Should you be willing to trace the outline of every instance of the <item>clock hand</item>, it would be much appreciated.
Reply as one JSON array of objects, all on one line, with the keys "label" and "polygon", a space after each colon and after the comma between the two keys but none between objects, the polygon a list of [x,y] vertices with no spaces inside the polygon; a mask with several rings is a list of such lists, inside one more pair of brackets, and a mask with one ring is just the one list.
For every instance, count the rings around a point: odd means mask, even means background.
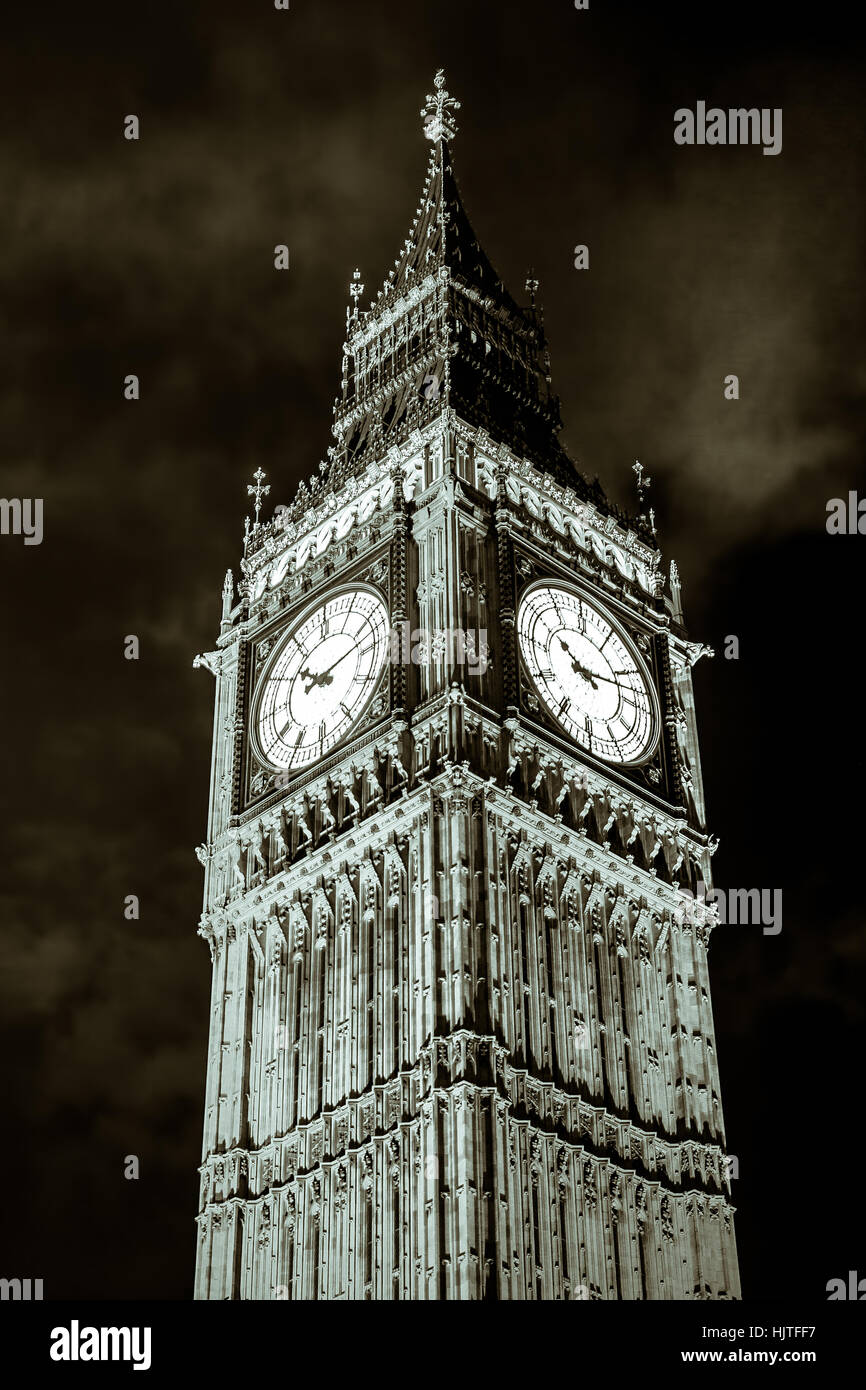
[{"label": "clock hand", "polygon": [[618,687],[616,688],[622,688],[619,681],[614,678],[605,676],[600,673],[594,671],[590,673],[596,680],[600,680],[612,683]]},{"label": "clock hand", "polygon": [[584,667],[576,660],[565,642],[560,637],[560,645],[570,658],[573,670],[580,675],[592,685],[594,689],[598,689],[595,683],[598,679],[613,684],[621,688],[619,681],[612,677],[608,677]]},{"label": "clock hand", "polygon": [[559,641],[562,648],[571,659],[572,669],[584,679],[592,685],[593,689],[597,689],[592,673],[582,666],[574,657],[567,644],[563,639],[559,638]]},{"label": "clock hand", "polygon": [[338,658],[323,672],[316,674],[304,668],[299,672],[299,676],[311,679],[311,684],[305,688],[305,694],[309,694],[314,687],[332,684],[333,678],[332,673],[336,666],[357,650],[357,646],[352,646],[342,656]]},{"label": "clock hand", "polygon": [[305,686],[304,694],[309,694],[312,689],[318,686],[323,686],[331,683],[333,678],[330,674],[330,670],[318,674],[311,672],[308,668],[304,667],[298,673],[301,678],[309,678],[310,684]]},{"label": "clock hand", "polygon": [[306,666],[301,668],[298,674],[300,677],[309,679],[315,684],[320,684],[320,675],[310,671]]}]

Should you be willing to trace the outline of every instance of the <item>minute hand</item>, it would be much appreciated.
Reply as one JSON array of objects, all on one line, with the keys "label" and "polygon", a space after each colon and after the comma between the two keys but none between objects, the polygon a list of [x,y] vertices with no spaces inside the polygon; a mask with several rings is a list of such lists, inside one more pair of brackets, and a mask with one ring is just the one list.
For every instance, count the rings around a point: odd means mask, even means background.
[{"label": "minute hand", "polygon": [[[598,679],[615,684],[619,689],[621,686],[621,682],[614,678],[605,676],[589,669],[581,668],[580,673],[585,675],[594,679]],[[631,687],[622,687],[626,689]]]}]

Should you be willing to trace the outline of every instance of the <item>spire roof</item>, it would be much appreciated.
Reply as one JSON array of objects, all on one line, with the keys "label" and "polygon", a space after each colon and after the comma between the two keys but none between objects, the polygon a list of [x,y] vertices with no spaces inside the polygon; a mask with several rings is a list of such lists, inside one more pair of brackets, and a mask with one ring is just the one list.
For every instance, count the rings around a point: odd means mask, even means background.
[{"label": "spire roof", "polygon": [[447,90],[441,69],[421,111],[424,133],[432,146],[420,199],[408,234],[381,289],[365,311],[360,306],[364,288],[359,270],[354,272],[343,355],[342,386],[334,408],[333,442],[312,491],[335,488],[448,409],[471,426],[475,425],[608,512],[616,513],[597,481],[589,482],[559,444],[560,405],[551,388],[549,356],[537,300],[538,282],[532,275],[527,282],[528,307],[521,307],[512,297],[481,246],[468,217],[453,168],[451,145],[457,131],[455,114],[460,105]]}]

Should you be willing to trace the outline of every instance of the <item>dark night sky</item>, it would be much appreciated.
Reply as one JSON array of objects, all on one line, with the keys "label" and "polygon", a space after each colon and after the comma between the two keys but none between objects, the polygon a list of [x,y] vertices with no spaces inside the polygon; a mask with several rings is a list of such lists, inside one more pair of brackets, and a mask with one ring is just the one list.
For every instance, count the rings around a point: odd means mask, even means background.
[{"label": "dark night sky", "polygon": [[[259,464],[268,471],[272,503],[286,501],[326,450],[352,268],[376,290],[409,229],[428,157],[418,112],[440,64],[462,106],[454,156],[464,198],[483,246],[518,298],[530,263],[539,275],[567,448],[619,503],[634,507],[630,466],[637,455],[650,473],[663,552],[679,562],[691,635],[718,650],[695,675],[718,882],[784,890],[782,935],[737,926],[715,933],[710,956],[729,1147],[741,1164],[734,1193],[745,1296],[822,1298],[827,1280],[863,1265],[863,1216],[843,1191],[852,1116],[861,1108],[865,937],[859,883],[863,758],[858,620],[864,539],[825,534],[826,500],[863,485],[864,72],[844,6],[615,4],[596,0],[581,14],[566,0],[364,4],[293,0],[288,15],[262,3],[23,6],[5,18],[0,86],[0,307],[2,495],[45,498],[44,544],[1,537],[4,765],[0,914],[4,1202],[0,1276],[44,1277],[46,1297],[190,1297],[211,962],[197,934],[202,874],[192,849],[205,835],[214,682],[190,660],[215,642],[223,572],[238,561],[248,478]],[[672,111],[696,103],[784,108],[784,150],[774,159],[753,148],[677,148]],[[142,400],[122,400],[126,373],[141,375]],[[123,898],[141,895],[141,922],[124,921]],[[290,245],[291,271],[273,270],[273,246]],[[137,145],[121,138],[127,112],[142,120]],[[141,637],[141,661],[122,659],[126,633]],[[590,271],[573,270],[574,244],[590,245]],[[740,661],[721,659],[725,634],[740,636]],[[723,400],[723,376],[739,374],[741,400]],[[140,1156],[141,1181],[123,1180],[123,1157]]]}]

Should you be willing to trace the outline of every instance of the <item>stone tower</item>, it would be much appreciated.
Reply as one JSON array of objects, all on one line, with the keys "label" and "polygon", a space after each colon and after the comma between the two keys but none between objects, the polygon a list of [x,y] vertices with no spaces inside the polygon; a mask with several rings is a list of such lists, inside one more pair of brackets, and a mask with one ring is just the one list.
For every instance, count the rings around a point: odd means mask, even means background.
[{"label": "stone tower", "polygon": [[690,670],[702,649],[686,640],[675,569],[666,587],[649,515],[629,520],[581,475],[562,447],[535,281],[527,281],[528,308],[512,300],[475,238],[452,172],[455,103],[440,73],[422,114],[432,153],[411,231],[380,293],[365,312],[355,272],[331,446],[316,474],[268,524],[259,520],[264,475],[257,475],[237,594],[227,574],[217,649],[198,658],[217,678],[202,925],[213,965],[196,1285],[200,1299],[735,1299],[739,1289],[707,964],[712,911],[685,896],[712,881]]}]

